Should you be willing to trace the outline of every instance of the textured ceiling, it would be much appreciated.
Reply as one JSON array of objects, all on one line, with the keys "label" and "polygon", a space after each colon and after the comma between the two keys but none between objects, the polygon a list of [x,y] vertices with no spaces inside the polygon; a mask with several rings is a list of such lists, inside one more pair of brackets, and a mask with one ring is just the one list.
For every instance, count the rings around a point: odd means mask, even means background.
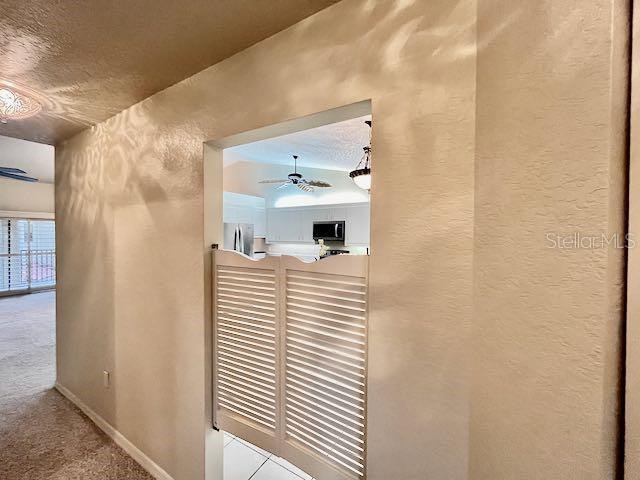
[{"label": "textured ceiling", "polygon": [[44,183],[54,183],[54,148],[50,146],[18,139],[0,136],[0,166],[7,167],[19,168],[27,172],[28,175],[37,178]]},{"label": "textured ceiling", "polygon": [[369,143],[370,128],[363,122],[371,119],[371,115],[361,117],[269,139],[233,147],[225,150],[225,163],[246,159],[262,163],[285,165],[290,165],[293,172],[293,162],[292,155],[299,155],[298,165],[304,167],[318,168],[332,170],[348,171],[353,170],[363,154],[363,147]]},{"label": "textured ceiling", "polygon": [[44,111],[38,116],[0,126],[0,135],[54,144],[93,124],[103,121],[142,99],[246,48],[338,1],[334,0],[93,0],[89,1],[3,0],[0,9],[0,80],[9,81],[40,93],[46,100]]}]

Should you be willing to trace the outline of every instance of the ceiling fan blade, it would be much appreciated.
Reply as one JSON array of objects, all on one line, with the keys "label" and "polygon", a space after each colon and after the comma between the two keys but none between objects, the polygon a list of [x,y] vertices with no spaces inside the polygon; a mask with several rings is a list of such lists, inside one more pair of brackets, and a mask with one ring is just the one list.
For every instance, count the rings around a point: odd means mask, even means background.
[{"label": "ceiling fan blade", "polygon": [[281,185],[275,188],[277,189],[281,189],[286,187],[292,184],[290,182],[286,182]]},{"label": "ceiling fan blade", "polygon": [[307,192],[313,192],[314,190],[314,188],[305,182],[301,182],[296,184],[296,186],[301,190]]},{"label": "ceiling fan blade", "polygon": [[30,182],[38,182],[39,180],[35,178],[26,176],[11,174],[13,173],[9,173],[2,171],[0,171],[0,177],[4,177],[14,179]]},{"label": "ceiling fan blade", "polygon": [[311,181],[307,181],[307,184],[315,187],[319,187],[323,188],[332,187],[332,185],[326,182],[322,181],[314,180],[309,180]]},{"label": "ceiling fan blade", "polygon": [[277,183],[281,183],[289,181],[286,179],[280,179],[278,180],[264,180],[257,182],[259,183],[264,184]]},{"label": "ceiling fan blade", "polygon": [[26,172],[22,170],[17,168],[7,167],[0,167],[0,171],[3,172],[18,174],[26,174]]}]

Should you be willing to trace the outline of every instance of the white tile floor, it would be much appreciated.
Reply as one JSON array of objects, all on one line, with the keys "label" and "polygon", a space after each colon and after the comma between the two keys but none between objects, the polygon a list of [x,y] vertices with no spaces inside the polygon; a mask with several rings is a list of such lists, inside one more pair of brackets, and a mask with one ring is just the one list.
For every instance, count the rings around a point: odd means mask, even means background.
[{"label": "white tile floor", "polygon": [[223,432],[224,436],[224,480],[313,480],[312,477],[287,461],[232,435],[227,432]]}]

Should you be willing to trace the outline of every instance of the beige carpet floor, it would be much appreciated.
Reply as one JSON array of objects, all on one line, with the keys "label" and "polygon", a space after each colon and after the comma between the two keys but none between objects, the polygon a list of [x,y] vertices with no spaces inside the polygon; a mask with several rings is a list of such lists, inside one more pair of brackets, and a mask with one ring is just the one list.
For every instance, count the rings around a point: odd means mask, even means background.
[{"label": "beige carpet floor", "polygon": [[53,388],[55,377],[55,292],[46,292],[16,297],[0,297],[0,480],[69,480],[73,479],[138,480],[152,480],[151,476],[102,432],[79,410]]}]

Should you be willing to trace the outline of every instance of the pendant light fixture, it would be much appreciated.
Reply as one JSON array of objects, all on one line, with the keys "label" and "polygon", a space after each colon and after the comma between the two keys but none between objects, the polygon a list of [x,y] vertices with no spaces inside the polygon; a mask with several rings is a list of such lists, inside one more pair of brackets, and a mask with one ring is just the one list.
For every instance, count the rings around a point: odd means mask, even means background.
[{"label": "pendant light fixture", "polygon": [[25,92],[6,82],[0,82],[0,123],[4,124],[11,120],[27,118],[39,113],[42,107],[40,102]]},{"label": "pendant light fixture", "polygon": [[361,159],[354,170],[349,173],[350,177],[359,188],[366,190],[370,190],[371,186],[371,129],[372,121],[364,121],[369,126],[370,132],[369,144],[367,146],[363,147],[364,153]]}]

